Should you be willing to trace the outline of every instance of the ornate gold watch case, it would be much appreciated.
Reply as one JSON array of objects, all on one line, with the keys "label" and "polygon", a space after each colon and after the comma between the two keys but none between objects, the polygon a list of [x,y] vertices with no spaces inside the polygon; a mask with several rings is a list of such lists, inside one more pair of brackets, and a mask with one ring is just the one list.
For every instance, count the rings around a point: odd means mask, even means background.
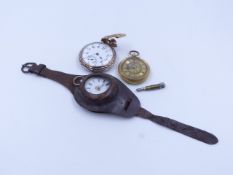
[{"label": "ornate gold watch case", "polygon": [[118,67],[118,71],[120,75],[123,80],[130,84],[139,84],[145,81],[149,75],[150,69],[149,65],[142,59],[139,56],[139,52],[134,50],[133,50],[129,52],[129,57],[128,57],[122,61],[120,63]]}]

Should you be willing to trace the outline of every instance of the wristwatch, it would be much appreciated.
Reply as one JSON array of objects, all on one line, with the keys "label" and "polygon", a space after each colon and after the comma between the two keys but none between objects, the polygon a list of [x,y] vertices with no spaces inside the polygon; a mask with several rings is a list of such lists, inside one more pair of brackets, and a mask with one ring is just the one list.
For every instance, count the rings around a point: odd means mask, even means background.
[{"label": "wristwatch", "polygon": [[44,64],[27,63],[22,66],[22,72],[27,73],[32,73],[55,81],[65,86],[73,95],[77,103],[84,108],[92,112],[101,113],[105,113],[117,115],[122,117],[129,118],[136,116],[146,119],[163,126],[185,135],[205,143],[210,144],[216,144],[218,141],[217,137],[210,133],[200,129],[181,123],[172,119],[156,115],[153,114],[142,107],[139,100],[133,92],[128,88],[120,81],[116,78],[108,74],[98,73],[86,75],[78,75],[68,74],[61,72],[48,69]]}]

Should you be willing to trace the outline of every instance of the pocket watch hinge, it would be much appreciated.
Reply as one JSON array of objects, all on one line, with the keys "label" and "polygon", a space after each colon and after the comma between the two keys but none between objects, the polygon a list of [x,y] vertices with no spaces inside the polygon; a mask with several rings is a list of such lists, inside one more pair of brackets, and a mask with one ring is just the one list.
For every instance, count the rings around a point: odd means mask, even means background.
[{"label": "pocket watch hinge", "polygon": [[116,38],[120,38],[126,36],[126,34],[120,33],[118,34],[114,34],[106,36],[101,39],[102,42],[109,45],[111,47],[117,47],[117,43]]}]

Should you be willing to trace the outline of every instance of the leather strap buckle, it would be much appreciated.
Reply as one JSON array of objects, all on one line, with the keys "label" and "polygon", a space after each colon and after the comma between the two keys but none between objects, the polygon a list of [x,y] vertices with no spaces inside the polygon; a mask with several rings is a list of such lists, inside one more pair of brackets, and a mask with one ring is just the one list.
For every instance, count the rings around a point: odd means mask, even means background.
[{"label": "leather strap buckle", "polygon": [[37,65],[36,63],[27,63],[23,65],[22,66],[21,71],[24,73],[33,73],[39,75],[40,75],[41,71],[45,68],[46,68],[46,65],[42,64]]}]

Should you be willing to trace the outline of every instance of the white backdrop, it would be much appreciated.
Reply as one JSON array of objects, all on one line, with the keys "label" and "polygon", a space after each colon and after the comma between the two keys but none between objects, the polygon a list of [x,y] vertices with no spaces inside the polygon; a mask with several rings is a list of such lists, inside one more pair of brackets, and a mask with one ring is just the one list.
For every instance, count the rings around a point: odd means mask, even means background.
[{"label": "white backdrop", "polygon": [[[147,0],[141,1],[121,0],[115,1],[105,0],[93,1],[69,0],[11,1],[2,1],[0,3],[0,77],[1,81],[0,92],[0,175],[92,175],[127,175],[131,174],[138,175],[144,174],[214,175],[233,173],[233,129],[232,125],[233,119],[232,103],[233,93],[233,1],[221,0],[167,0],[163,1]],[[159,91],[136,93],[144,107],[157,114],[168,116],[179,121],[204,129],[217,135],[220,141],[218,145],[210,146],[194,140],[139,118],[123,119],[111,116],[103,116],[86,111],[77,105],[69,92],[61,86],[51,81],[31,75],[25,75],[20,72],[21,65],[26,62],[45,63],[49,68],[75,74],[88,74],[77,62],[77,57],[80,50],[85,44],[95,41],[99,41],[102,36],[118,32],[126,33],[127,37],[118,40],[119,44],[117,50],[118,56],[117,63],[108,73],[119,77],[117,73],[117,64],[133,49],[138,50],[151,66],[151,73],[149,79],[142,85],[147,85],[164,81],[167,85],[166,89]],[[138,86],[128,86],[134,91]]]}]

